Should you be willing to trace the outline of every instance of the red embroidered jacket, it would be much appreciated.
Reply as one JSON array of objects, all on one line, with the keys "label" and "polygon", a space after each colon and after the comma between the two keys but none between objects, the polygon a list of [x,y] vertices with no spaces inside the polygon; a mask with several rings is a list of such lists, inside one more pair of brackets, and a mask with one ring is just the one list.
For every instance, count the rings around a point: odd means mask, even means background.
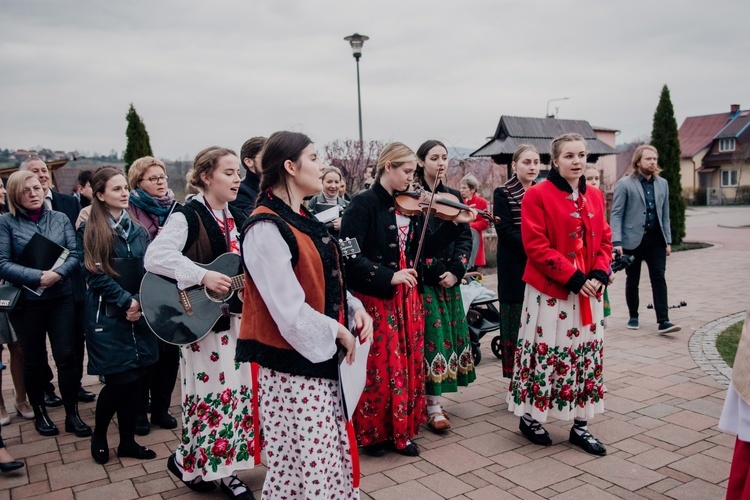
[{"label": "red embroidered jacket", "polygon": [[[528,258],[523,278],[525,282],[544,293],[560,299],[567,299],[570,292],[578,293],[588,277],[595,278],[606,283],[610,268],[612,247],[611,230],[605,218],[604,197],[600,190],[590,187],[579,193],[584,199],[582,207],[578,209],[566,182],[557,174],[557,178],[532,186],[526,193],[523,201],[521,226],[522,240]],[[576,250],[580,245],[581,232],[583,233],[584,269],[576,269],[575,260]]]}]

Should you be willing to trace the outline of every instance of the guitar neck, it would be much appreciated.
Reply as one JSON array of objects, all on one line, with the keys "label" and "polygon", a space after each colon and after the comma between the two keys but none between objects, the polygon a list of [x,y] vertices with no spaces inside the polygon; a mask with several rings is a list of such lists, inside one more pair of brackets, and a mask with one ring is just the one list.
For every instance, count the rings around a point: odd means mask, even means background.
[{"label": "guitar neck", "polygon": [[244,288],[245,284],[245,279],[244,274],[242,275],[238,275],[231,278],[232,283],[231,288],[232,291],[235,291]]}]

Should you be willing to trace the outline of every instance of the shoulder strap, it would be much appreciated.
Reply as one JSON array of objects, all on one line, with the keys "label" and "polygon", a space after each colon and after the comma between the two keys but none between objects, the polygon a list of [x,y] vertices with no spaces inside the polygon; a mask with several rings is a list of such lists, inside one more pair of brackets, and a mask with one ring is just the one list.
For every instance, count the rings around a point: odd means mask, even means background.
[{"label": "shoulder strap", "polygon": [[[292,266],[295,267],[299,259],[299,247],[295,236],[289,225],[283,219],[277,215],[268,213],[260,213],[247,218],[241,232],[243,241],[246,233],[254,224],[264,221],[273,222],[277,227],[282,237],[287,244],[292,255]],[[243,267],[245,265],[244,246],[241,245]]]}]

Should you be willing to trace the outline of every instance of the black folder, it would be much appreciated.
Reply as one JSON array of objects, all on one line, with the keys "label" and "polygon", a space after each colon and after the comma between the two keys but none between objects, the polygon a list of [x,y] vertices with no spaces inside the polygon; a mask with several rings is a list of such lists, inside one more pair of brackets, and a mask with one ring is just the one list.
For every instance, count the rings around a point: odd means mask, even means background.
[{"label": "black folder", "polygon": [[16,260],[17,264],[27,267],[44,271],[51,269],[66,249],[60,245],[52,241],[39,233],[35,233],[26,245]]}]

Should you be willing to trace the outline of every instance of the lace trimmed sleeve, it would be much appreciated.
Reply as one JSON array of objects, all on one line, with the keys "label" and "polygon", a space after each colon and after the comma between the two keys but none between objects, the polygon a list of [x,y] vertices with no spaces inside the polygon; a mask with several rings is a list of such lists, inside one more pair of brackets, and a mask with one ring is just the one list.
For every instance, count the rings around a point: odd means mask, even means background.
[{"label": "lace trimmed sleeve", "polygon": [[298,352],[314,364],[330,360],[337,351],[336,340],[338,322],[318,312],[305,302],[305,294],[293,270],[291,263],[291,252],[275,224],[268,222],[258,222],[247,231],[243,243],[244,262],[252,279],[265,303],[283,338]]},{"label": "lace trimmed sleeve", "polygon": [[197,265],[182,254],[184,248],[187,241],[188,227],[186,219],[182,213],[173,213],[168,222],[162,229],[158,236],[152,241],[147,250],[144,260],[145,269],[152,273],[176,280],[178,288],[183,289],[200,284],[207,271]]}]

